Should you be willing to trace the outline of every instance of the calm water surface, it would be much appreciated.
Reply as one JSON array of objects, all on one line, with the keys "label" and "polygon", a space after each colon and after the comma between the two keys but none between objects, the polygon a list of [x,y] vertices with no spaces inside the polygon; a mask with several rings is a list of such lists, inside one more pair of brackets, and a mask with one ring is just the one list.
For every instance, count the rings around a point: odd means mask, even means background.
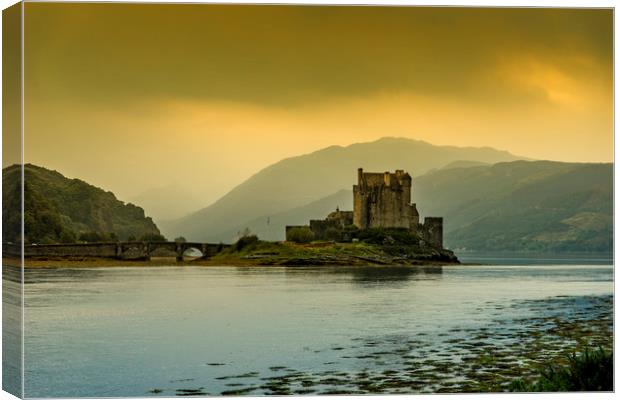
[{"label": "calm water surface", "polygon": [[513,265],[511,266],[523,265],[527,266],[536,265],[613,265],[613,253],[551,253],[547,254],[543,253],[519,253],[501,252],[497,253],[487,252],[482,253],[474,252],[460,252],[456,251],[458,258],[464,263],[472,263],[488,265]]},{"label": "calm water surface", "polygon": [[[586,318],[596,312],[609,319],[613,289],[613,266],[573,265],[501,266],[459,266],[424,268],[394,267],[281,268],[277,267],[140,267],[27,270],[25,291],[26,397],[89,397],[210,394],[329,393],[348,386],[353,378],[362,381],[379,373],[392,390],[364,386],[357,392],[398,392],[433,391],[450,382],[466,382],[468,377],[459,375],[463,368],[448,369],[468,362],[468,352],[480,344],[466,345],[475,339],[494,345],[518,345],[525,325],[539,317]],[[421,379],[417,386],[401,387],[406,373],[424,376],[426,362],[444,360],[444,372],[433,375],[435,383]],[[481,330],[487,333],[479,340]]]}]

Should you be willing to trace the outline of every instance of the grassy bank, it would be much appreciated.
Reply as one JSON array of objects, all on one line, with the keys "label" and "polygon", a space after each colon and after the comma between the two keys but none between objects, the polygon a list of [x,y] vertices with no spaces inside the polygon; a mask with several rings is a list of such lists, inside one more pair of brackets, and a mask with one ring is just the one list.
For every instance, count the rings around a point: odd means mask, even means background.
[{"label": "grassy bank", "polygon": [[613,391],[613,353],[600,348],[593,350],[586,348],[580,355],[573,354],[566,357],[567,365],[550,364],[540,370],[540,378],[532,382],[526,382],[520,379],[513,381],[510,389],[514,392],[556,392],[579,391]]},{"label": "grassy bank", "polygon": [[[25,262],[27,268],[50,268],[83,266],[94,267],[117,266],[222,266],[294,265],[432,265],[458,264],[458,260],[452,252],[431,247],[405,244],[382,245],[364,242],[343,243],[323,242],[302,243],[261,241],[252,237],[240,239],[236,244],[207,259],[189,259],[178,261],[171,257],[153,258],[147,261],[79,257],[37,258],[28,258]],[[3,265],[20,266],[20,260],[3,258]]]},{"label": "grassy bank", "polygon": [[209,260],[212,263],[223,265],[253,264],[258,265],[414,265],[437,264],[452,264],[459,262],[450,251],[410,245],[380,245],[363,242],[344,243],[324,242],[301,243],[285,242],[265,242],[257,240],[252,240],[245,243],[240,242],[216,255]]}]

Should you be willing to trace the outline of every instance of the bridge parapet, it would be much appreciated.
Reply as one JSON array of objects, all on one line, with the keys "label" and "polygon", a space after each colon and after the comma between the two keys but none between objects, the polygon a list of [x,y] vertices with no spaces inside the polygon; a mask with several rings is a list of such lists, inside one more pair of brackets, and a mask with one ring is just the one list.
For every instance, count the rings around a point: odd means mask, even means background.
[{"label": "bridge parapet", "polygon": [[[183,255],[189,248],[195,248],[203,254],[202,258],[209,258],[231,245],[227,244],[219,244],[192,242],[154,242],[132,241],[130,242],[107,242],[60,244],[38,244],[24,245],[24,257],[79,257],[133,260],[148,260],[155,251],[166,251],[174,255],[178,261],[183,260]],[[21,256],[21,245],[12,243],[3,243],[3,252],[5,256],[17,257]]]}]

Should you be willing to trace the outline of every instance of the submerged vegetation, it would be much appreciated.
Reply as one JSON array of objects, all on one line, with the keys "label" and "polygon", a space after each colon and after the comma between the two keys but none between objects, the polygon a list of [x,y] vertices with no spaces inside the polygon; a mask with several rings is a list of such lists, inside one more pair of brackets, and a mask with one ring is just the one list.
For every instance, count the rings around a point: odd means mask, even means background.
[{"label": "submerged vegetation", "polygon": [[[210,394],[234,395],[379,394],[446,393],[479,393],[521,391],[533,392],[548,391],[612,391],[613,361],[611,350],[612,340],[613,296],[579,296],[575,297],[558,297],[536,300],[521,300],[505,306],[491,305],[493,318],[487,325],[456,326],[444,333],[421,331],[392,334],[362,334],[351,338],[350,342],[320,348],[308,347],[309,351],[321,356],[323,367],[310,370],[289,365],[273,365],[262,371],[253,370],[225,373],[227,363],[209,361],[208,365],[215,382],[208,383],[196,382],[198,391],[201,384],[211,389]],[[524,311],[527,317],[515,316],[510,311],[516,309]],[[163,394],[174,394],[172,390]]]}]

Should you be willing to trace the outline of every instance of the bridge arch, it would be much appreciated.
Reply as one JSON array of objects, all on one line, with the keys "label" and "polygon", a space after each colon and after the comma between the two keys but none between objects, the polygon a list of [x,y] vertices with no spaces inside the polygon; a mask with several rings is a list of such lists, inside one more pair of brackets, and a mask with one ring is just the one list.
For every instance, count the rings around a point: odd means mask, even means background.
[{"label": "bridge arch", "polygon": [[178,250],[176,244],[173,242],[147,242],[147,252],[149,257],[175,257]]},{"label": "bridge arch", "polygon": [[202,248],[191,246],[187,246],[182,250],[181,255],[181,260],[191,260],[203,258],[205,257],[205,255]]}]

